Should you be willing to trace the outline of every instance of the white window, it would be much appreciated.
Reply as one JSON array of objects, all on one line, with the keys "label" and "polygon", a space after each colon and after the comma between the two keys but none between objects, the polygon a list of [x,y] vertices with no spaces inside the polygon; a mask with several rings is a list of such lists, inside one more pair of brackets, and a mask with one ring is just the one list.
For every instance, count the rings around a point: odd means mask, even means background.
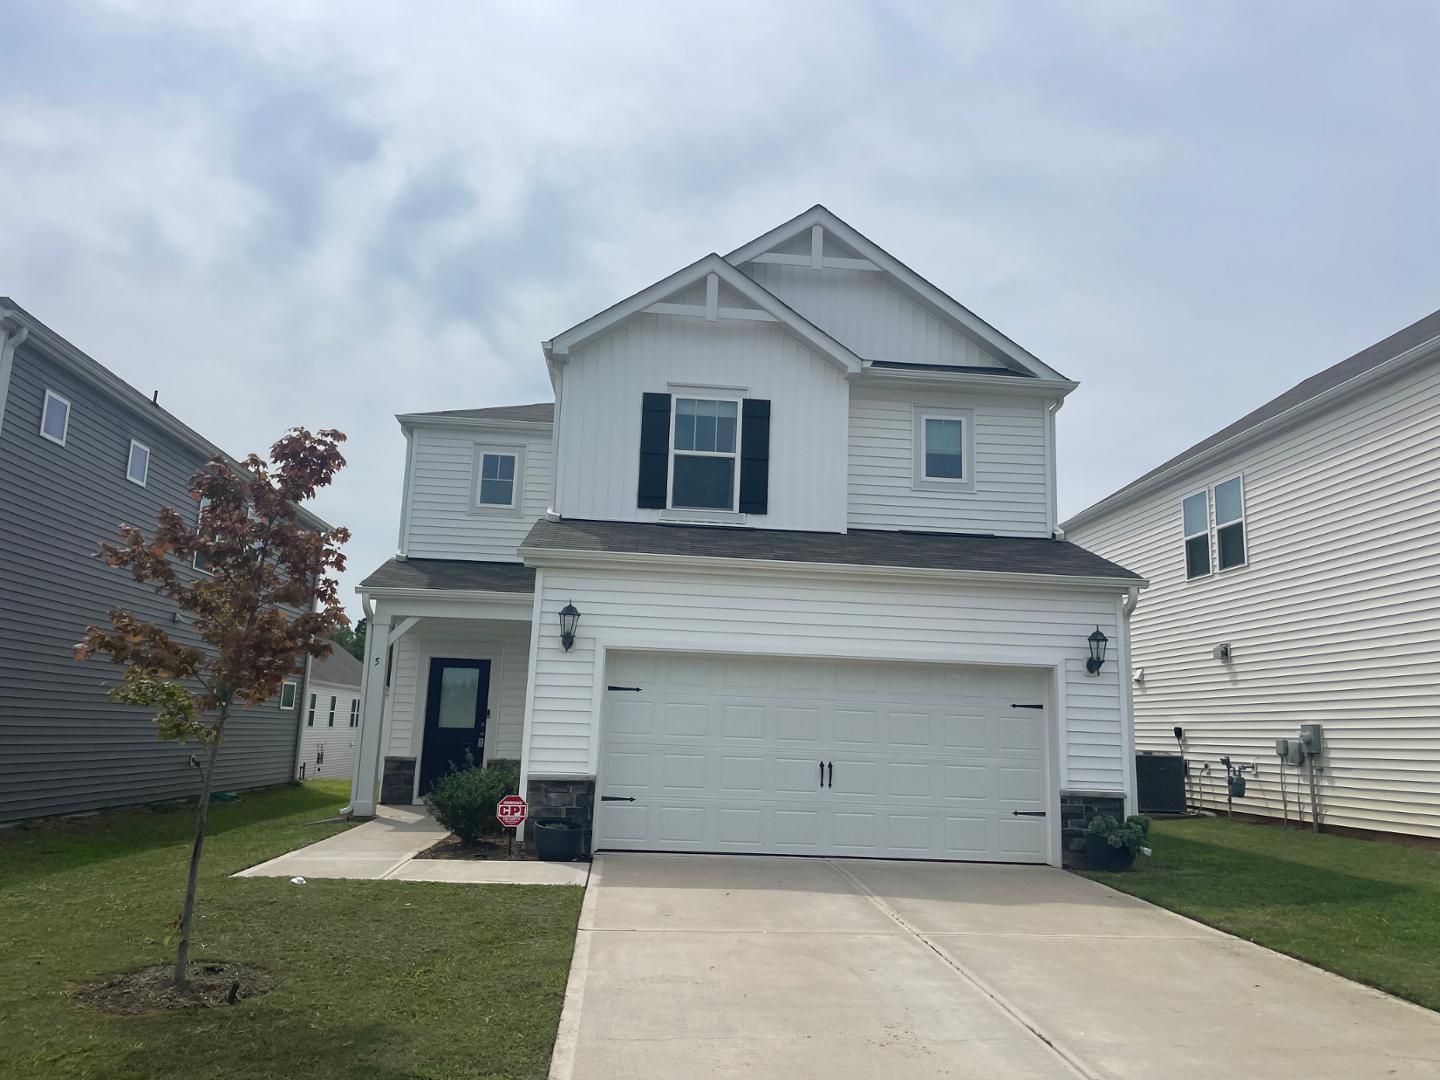
[{"label": "white window", "polygon": [[359,722],[360,700],[357,698],[351,701],[349,725],[352,728],[358,727]]},{"label": "white window", "polygon": [[331,696],[330,699],[328,714],[328,726],[334,728],[337,703],[337,696]]},{"label": "white window", "polygon": [[1216,532],[1216,549],[1218,557],[1218,567],[1222,571],[1246,565],[1247,559],[1244,514],[1244,497],[1241,477],[1237,476],[1214,486],[1214,509]]},{"label": "white window", "polygon": [[150,448],[132,439],[127,462],[127,479],[143,487],[147,484],[150,459]]},{"label": "white window", "polygon": [[41,419],[40,432],[43,437],[61,445],[65,444],[68,431],[68,422],[70,411],[70,402],[47,389],[45,393]]},{"label": "white window", "polygon": [[1211,572],[1211,557],[1209,523],[1209,500],[1208,491],[1201,491],[1184,498],[1182,505],[1186,578],[1191,579],[1208,576]]},{"label": "white window", "polygon": [[737,504],[739,473],[738,467],[740,402],[733,399],[677,397],[673,411],[669,495],[670,508],[733,511]]},{"label": "white window", "polygon": [[317,703],[317,696],[313,693],[309,695],[306,723],[306,726],[313,726],[315,718]]},{"label": "white window", "polygon": [[290,681],[286,681],[282,683],[280,694],[280,707],[285,710],[293,709],[295,706],[298,689],[297,683]]},{"label": "white window", "polygon": [[515,506],[517,456],[509,453],[485,452],[481,454],[480,478],[477,499],[479,504],[488,506],[511,507]]},{"label": "white window", "polygon": [[[209,558],[204,552],[196,551],[192,561],[193,568],[208,575],[214,574],[208,568]],[[197,512],[197,521],[196,528],[197,534],[209,503],[209,499],[202,496]]]},{"label": "white window", "polygon": [[955,491],[974,491],[973,444],[973,412],[969,410],[940,410],[916,407],[915,411],[913,440],[914,452],[912,486],[918,489],[933,489]]}]

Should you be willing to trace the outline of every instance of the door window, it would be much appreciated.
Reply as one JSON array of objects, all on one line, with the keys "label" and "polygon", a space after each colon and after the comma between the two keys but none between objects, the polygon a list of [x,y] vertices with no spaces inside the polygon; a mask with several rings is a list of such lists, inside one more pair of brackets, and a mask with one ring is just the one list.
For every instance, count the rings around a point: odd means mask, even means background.
[{"label": "door window", "polygon": [[478,710],[478,696],[481,672],[475,667],[447,667],[442,668],[437,723],[439,728],[462,729],[473,729],[476,725]]}]

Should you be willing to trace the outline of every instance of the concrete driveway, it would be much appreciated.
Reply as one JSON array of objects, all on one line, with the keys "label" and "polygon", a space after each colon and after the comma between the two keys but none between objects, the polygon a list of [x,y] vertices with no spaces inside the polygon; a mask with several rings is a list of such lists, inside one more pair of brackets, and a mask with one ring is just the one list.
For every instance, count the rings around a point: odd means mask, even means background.
[{"label": "concrete driveway", "polygon": [[909,1080],[913,1078],[1292,1078],[1440,1078],[1440,1017],[1061,871],[1044,868],[726,856],[608,855],[598,858],[585,903],[552,1072],[556,1080],[746,1077]]}]

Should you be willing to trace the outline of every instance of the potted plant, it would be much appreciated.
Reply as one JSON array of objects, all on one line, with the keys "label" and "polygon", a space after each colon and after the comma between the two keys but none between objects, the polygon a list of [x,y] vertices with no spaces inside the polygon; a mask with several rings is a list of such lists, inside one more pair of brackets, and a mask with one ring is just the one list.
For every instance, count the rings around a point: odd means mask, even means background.
[{"label": "potted plant", "polygon": [[1145,844],[1151,822],[1147,816],[1133,814],[1122,822],[1112,815],[1102,814],[1092,820],[1087,831],[1087,862],[1090,869],[1108,871],[1128,870],[1133,864],[1136,854]]},{"label": "potted plant", "polygon": [[583,832],[579,824],[558,818],[533,821],[536,856],[543,861],[573,861],[581,857],[583,845]]}]

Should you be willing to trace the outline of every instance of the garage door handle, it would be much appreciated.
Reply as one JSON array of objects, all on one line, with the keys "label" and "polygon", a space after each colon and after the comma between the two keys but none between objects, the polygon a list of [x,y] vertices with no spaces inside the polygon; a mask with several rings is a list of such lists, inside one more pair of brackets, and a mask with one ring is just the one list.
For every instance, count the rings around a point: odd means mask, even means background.
[{"label": "garage door handle", "polygon": [[825,762],[822,760],[818,762],[819,772],[819,785],[822,790],[825,786]]},{"label": "garage door handle", "polygon": [[1012,704],[1009,706],[1013,709],[1019,709],[1042,710],[1045,706],[1042,704]]},{"label": "garage door handle", "polygon": [[1046,811],[1017,811],[1012,811],[1012,816],[1018,816],[1041,817],[1048,816]]},{"label": "garage door handle", "polygon": [[607,796],[601,796],[601,802],[607,802],[620,801],[631,802],[635,802],[635,797]]},{"label": "garage door handle", "polygon": [[829,774],[827,786],[833,788],[833,761],[828,763],[828,770]]}]

